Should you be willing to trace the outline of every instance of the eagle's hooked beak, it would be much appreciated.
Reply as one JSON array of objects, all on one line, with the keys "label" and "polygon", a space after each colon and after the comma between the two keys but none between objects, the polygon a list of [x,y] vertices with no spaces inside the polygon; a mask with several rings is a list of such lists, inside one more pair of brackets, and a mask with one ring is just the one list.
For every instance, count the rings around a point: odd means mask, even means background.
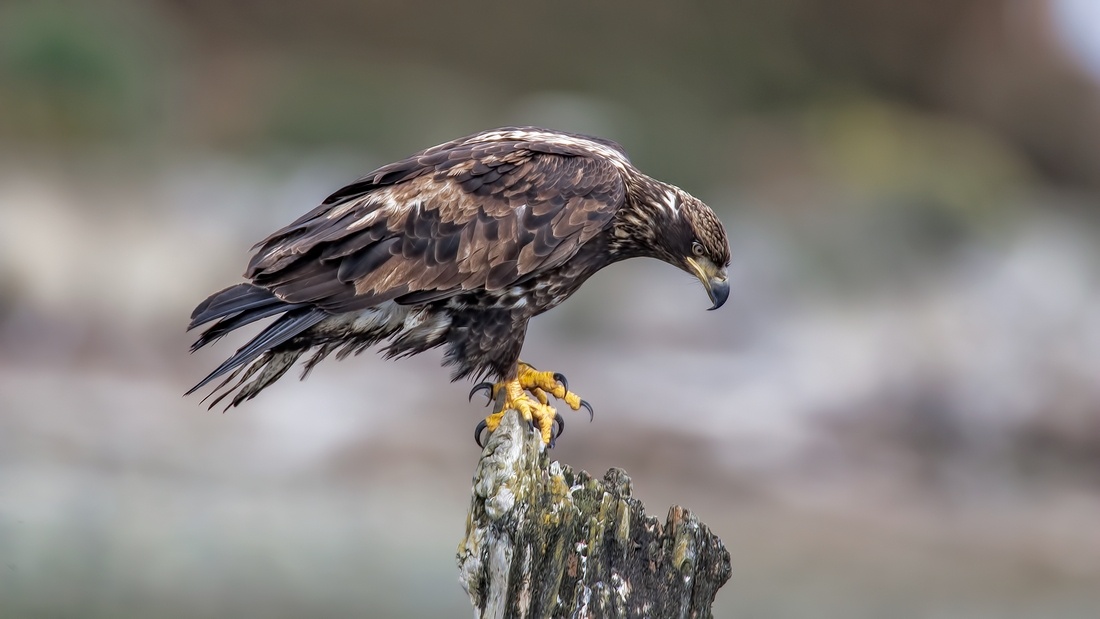
[{"label": "eagle's hooked beak", "polygon": [[721,272],[720,279],[711,279],[705,283],[709,295],[713,304],[709,310],[715,310],[722,306],[728,298],[730,289],[728,280],[724,268]]},{"label": "eagle's hooked beak", "polygon": [[707,259],[697,260],[688,256],[687,261],[693,272],[699,279],[704,286],[713,304],[709,310],[716,310],[725,303],[729,295],[729,283],[726,269],[717,267]]}]

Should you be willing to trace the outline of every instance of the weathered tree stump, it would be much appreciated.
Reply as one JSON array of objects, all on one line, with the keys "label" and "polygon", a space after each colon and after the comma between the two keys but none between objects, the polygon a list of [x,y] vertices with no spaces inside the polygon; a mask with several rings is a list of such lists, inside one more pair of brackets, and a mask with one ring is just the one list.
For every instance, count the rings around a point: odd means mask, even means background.
[{"label": "weathered tree stump", "polygon": [[730,555],[720,540],[687,509],[673,505],[663,526],[656,518],[646,516],[641,502],[631,497],[631,481],[622,469],[609,469],[602,482],[549,459],[538,435],[509,410],[484,451],[473,480],[473,494],[465,538],[458,547],[459,578],[481,619],[570,617],[575,618],[633,617],[680,618],[709,618],[716,591],[730,578]]}]

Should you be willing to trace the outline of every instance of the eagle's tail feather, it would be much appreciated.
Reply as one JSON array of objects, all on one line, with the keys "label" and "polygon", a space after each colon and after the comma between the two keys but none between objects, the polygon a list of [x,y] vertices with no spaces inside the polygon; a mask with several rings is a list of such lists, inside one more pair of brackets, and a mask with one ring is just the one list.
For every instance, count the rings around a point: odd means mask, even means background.
[{"label": "eagle's tail feather", "polygon": [[197,306],[191,316],[191,321],[187,328],[189,330],[216,319],[249,311],[274,306],[287,305],[268,290],[249,283],[241,283],[222,290],[213,294]]},{"label": "eagle's tail feather", "polygon": [[[306,350],[306,348],[296,348],[282,351],[269,350],[264,353],[249,366],[233,386],[223,392],[211,402],[208,408],[211,409],[235,390],[239,389],[225,409],[236,406],[242,402],[253,398],[261,391],[284,375],[289,369]],[[215,393],[235,378],[242,368],[237,368],[211,395]],[[259,376],[250,382],[244,383],[258,372]]]},{"label": "eagle's tail feather", "polygon": [[292,304],[284,302],[267,289],[246,283],[242,283],[225,289],[212,295],[204,301],[194,310],[188,330],[217,319],[219,321],[207,329],[191,346],[192,352],[219,339],[233,330],[261,319],[300,308],[302,304]]},{"label": "eagle's tail feather", "polygon": [[[244,346],[184,395],[189,395],[215,379],[256,359],[266,352],[275,353],[274,348],[307,330],[326,318],[328,314],[321,310],[310,308],[297,308],[287,312]],[[283,374],[284,368],[278,375],[265,382],[265,386]],[[251,367],[242,380],[252,373]]]},{"label": "eagle's tail feather", "polygon": [[239,314],[222,319],[206,330],[201,335],[191,346],[190,350],[193,352],[219,339],[235,329],[267,317],[300,308],[301,305],[282,304],[284,305],[271,305],[246,311]]}]

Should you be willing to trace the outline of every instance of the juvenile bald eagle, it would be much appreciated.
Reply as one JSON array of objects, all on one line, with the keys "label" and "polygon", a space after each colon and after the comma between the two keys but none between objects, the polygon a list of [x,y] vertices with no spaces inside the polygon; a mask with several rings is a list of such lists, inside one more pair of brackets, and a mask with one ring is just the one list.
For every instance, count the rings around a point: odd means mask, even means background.
[{"label": "juvenile bald eagle", "polygon": [[187,393],[229,373],[212,394],[224,390],[210,406],[236,391],[227,408],[252,398],[282,375],[306,352],[314,351],[304,366],[303,376],[334,351],[338,359],[385,341],[384,356],[398,358],[446,345],[444,364],[456,366],[452,378],[488,377],[498,382],[477,386],[489,388],[499,407],[474,432],[479,444],[482,429],[495,430],[503,411],[513,407],[541,431],[544,442],[552,443],[565,424],[548,402],[548,394],[564,400],[573,410],[590,406],[569,390],[562,374],[538,371],[518,360],[529,319],[562,303],[598,270],[623,259],[645,256],[662,260],[699,277],[716,310],[727,300],[730,251],[722,225],[709,207],[679,188],[651,179],[632,166],[619,144],[598,138],[527,127],[498,129],[447,142],[381,168],[328,196],[321,205],[261,242],[244,275],[252,283],[240,283],[213,294],[194,310],[189,329],[214,321],[191,347],[194,351],[245,325],[272,315],[280,317]]}]

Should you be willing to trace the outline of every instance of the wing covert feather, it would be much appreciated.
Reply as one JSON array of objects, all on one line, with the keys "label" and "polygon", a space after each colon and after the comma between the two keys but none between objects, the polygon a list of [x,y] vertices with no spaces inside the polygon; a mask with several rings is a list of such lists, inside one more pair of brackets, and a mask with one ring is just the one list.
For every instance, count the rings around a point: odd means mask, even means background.
[{"label": "wing covert feather", "polygon": [[287,301],[312,303],[333,313],[363,309],[394,298],[411,303],[444,298],[470,289],[501,289],[541,271],[561,265],[608,223],[626,196],[620,171],[608,161],[572,153],[545,152],[521,142],[494,142],[468,146],[447,144],[386,167],[334,193],[319,207],[261,242],[245,275]]}]

